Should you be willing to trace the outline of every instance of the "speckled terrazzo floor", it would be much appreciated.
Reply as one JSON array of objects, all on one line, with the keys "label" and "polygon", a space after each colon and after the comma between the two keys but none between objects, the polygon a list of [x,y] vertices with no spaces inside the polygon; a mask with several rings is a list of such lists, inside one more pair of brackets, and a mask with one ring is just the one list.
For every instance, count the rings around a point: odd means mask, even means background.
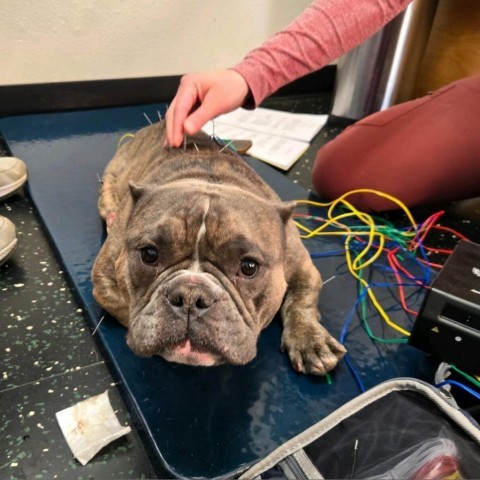
[{"label": "speckled terrazzo floor", "polygon": [[[147,456],[139,435],[135,430],[104,449],[84,468],[74,460],[55,419],[55,413],[83,399],[107,391],[122,424],[128,423],[134,427],[106,365],[84,320],[82,312],[78,305],[27,195],[20,192],[0,204],[0,215],[6,216],[17,225],[19,240],[18,246],[10,261],[0,268],[0,351],[2,360],[0,368],[0,478],[21,479],[99,479],[154,478],[162,475],[158,468],[155,472]],[[340,127],[329,127],[321,131],[302,158],[286,175],[305,188],[310,189],[310,173],[317,149],[342,131]],[[264,106],[307,113],[327,113],[330,102],[330,95],[295,98],[279,98],[268,101]],[[452,207],[444,221],[476,241],[480,239],[478,224],[478,208],[475,203],[468,211]],[[438,243],[451,244],[452,238],[438,237]]]},{"label": "speckled terrazzo floor", "polygon": [[12,259],[0,268],[0,302],[2,327],[0,333],[1,368],[0,397],[0,478],[21,479],[59,479],[148,478],[156,477],[135,431],[108,446],[84,468],[74,459],[61,433],[55,417],[55,413],[84,399],[108,390],[110,399],[122,424],[131,422],[102,357],[98,351],[59,264],[43,232],[29,200],[22,192],[0,204],[0,215],[6,216],[17,225],[19,242]]}]

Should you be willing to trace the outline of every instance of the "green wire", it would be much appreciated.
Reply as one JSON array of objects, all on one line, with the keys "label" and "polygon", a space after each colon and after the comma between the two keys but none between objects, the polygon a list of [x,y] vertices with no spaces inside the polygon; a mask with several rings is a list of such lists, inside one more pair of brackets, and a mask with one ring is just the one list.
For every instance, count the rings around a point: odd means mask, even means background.
[{"label": "green wire", "polygon": [[449,364],[449,365],[454,371],[458,373],[471,382],[476,386],[479,388],[480,388],[480,382],[475,379],[475,378],[464,372],[457,367],[452,364]]},{"label": "green wire", "polygon": [[[366,301],[366,295],[363,295],[360,305],[361,306],[360,319],[363,323],[368,336],[373,340],[380,343],[389,344],[404,344],[408,342],[408,339],[403,338],[395,339],[387,339],[378,337],[374,335],[367,320]],[[362,295],[365,288],[360,282],[360,295]],[[361,279],[363,274],[362,270],[359,270],[359,276]]]},{"label": "green wire", "polygon": [[[375,221],[375,231],[380,232],[392,241],[400,245],[406,249],[408,245],[408,241],[399,229],[395,228],[393,224],[386,220],[374,216],[372,217]],[[386,344],[404,344],[408,342],[408,339],[404,338],[382,338],[375,336],[367,320],[367,302],[366,295],[363,295],[360,305],[360,320],[363,324],[367,334],[373,341]],[[371,227],[367,225],[349,225],[348,228],[353,232],[369,231]],[[313,216],[303,217],[304,219],[309,220],[323,219],[324,217],[312,215]],[[365,288],[360,281],[360,295],[362,295]],[[359,277],[362,278],[363,273],[362,269],[359,269]],[[404,259],[397,253],[397,257],[401,260]],[[343,207],[344,211],[350,211],[344,207]],[[340,211],[342,211],[342,207],[340,207]],[[346,236],[349,233],[345,232]],[[357,252],[354,253],[358,256]]]},{"label": "green wire", "polygon": [[[375,226],[375,230],[380,233],[380,232],[392,241],[397,243],[401,245],[406,248],[408,242],[402,234],[402,232],[389,223],[385,225],[377,224]],[[368,231],[372,228],[367,225],[347,225],[351,232],[357,232]],[[326,221],[326,219],[320,216],[311,215],[307,217],[303,217],[303,219],[308,220],[316,220],[320,219]],[[331,227],[335,231],[337,231],[333,225]],[[346,236],[349,233],[345,232]],[[326,232],[331,231],[327,229]],[[379,221],[381,219],[376,219]]]}]

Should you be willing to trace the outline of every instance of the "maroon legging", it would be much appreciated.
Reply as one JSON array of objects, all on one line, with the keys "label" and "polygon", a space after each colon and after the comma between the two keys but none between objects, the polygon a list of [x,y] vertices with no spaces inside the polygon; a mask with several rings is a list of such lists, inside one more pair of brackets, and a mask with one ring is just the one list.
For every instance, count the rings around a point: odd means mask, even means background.
[{"label": "maroon legging", "polygon": [[[317,192],[322,198],[330,200],[354,189],[366,188],[379,190],[394,196],[410,207],[444,201],[468,198],[480,195],[480,74],[453,83],[424,97],[401,104],[371,115],[347,128],[343,133],[320,149],[317,155],[312,174],[312,182]],[[371,194],[358,194],[348,198],[356,206],[364,210],[387,210],[397,207],[389,201]]]}]

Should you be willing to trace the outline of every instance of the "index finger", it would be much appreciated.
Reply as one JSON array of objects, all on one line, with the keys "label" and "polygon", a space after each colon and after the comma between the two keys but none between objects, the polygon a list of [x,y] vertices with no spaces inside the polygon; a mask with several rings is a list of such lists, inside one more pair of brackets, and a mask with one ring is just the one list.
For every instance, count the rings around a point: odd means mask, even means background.
[{"label": "index finger", "polygon": [[195,87],[189,83],[181,83],[174,99],[167,113],[167,140],[170,145],[176,147],[180,146],[183,140],[184,128],[184,122],[188,115],[191,111],[197,101],[197,93]]}]

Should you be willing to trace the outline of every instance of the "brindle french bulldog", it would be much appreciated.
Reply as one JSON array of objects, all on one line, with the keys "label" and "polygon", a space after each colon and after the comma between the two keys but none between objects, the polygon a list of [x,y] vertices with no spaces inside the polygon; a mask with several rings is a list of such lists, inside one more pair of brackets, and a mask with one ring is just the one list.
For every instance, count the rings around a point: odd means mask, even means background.
[{"label": "brindle french bulldog", "polygon": [[140,130],[133,139],[120,148],[105,170],[99,201],[100,214],[107,224],[108,235],[93,268],[94,296],[98,303],[128,328],[127,341],[134,352],[142,356],[160,355],[167,360],[191,365],[244,364],[255,358],[259,334],[280,310],[283,323],[281,346],[297,371],[321,375],[334,368],[346,350],[321,325],[317,304],[322,283],[321,278],[301,240],[291,216],[295,203],[283,203],[267,184],[237,155],[219,146],[205,135],[184,149],[164,147],[164,123],[160,122]]}]

